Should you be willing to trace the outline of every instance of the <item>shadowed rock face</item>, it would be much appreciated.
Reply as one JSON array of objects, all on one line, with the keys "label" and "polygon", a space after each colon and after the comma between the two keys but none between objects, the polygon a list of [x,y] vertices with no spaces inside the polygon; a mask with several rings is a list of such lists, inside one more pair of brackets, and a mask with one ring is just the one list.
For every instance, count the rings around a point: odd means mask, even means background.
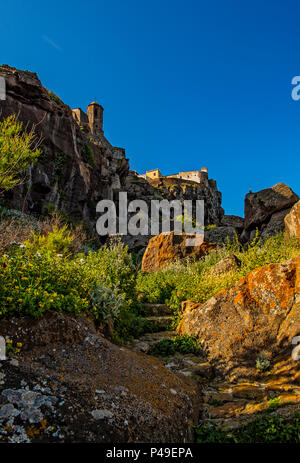
[{"label": "shadowed rock face", "polygon": [[[128,194],[128,202],[138,199],[143,200],[147,205],[148,209],[149,225],[151,222],[151,200],[157,201],[166,200],[171,201],[175,200],[179,201],[182,206],[185,200],[191,200],[193,205],[193,218],[196,219],[196,200],[204,200],[205,205],[204,212],[204,221],[205,225],[219,225],[224,214],[224,210],[221,206],[222,194],[218,191],[216,181],[212,179],[207,179],[202,183],[198,183],[193,181],[174,178],[145,179],[137,176],[134,172],[130,172],[126,179],[125,189]],[[139,235],[134,237],[128,236],[121,237],[129,249],[141,250],[145,249],[150,239],[154,236],[150,234],[143,236]],[[231,235],[234,229],[225,227],[221,227],[218,237],[222,236],[225,240],[228,235]],[[211,241],[208,233],[205,241],[210,241],[214,242],[215,233]],[[172,231],[172,221],[170,227]],[[218,242],[223,242],[220,238]]]},{"label": "shadowed rock face", "polygon": [[218,367],[227,370],[231,367],[243,364],[249,365],[255,365],[255,361],[260,351],[264,350],[272,355],[278,353],[284,347],[291,346],[292,338],[300,334],[300,256],[282,264],[273,264],[267,265],[253,271],[228,290],[223,290],[203,304],[186,304],[182,320],[178,328],[180,334],[195,335],[203,344],[209,355],[210,360],[218,362]]},{"label": "shadowed rock face", "polygon": [[245,198],[245,215],[244,230],[242,236],[243,242],[253,238],[255,233],[257,227],[264,237],[273,235],[283,230],[284,228],[284,218],[293,206],[299,199],[296,193],[294,193],[292,189],[283,183],[279,183],[274,186],[255,193],[248,193]]},{"label": "shadowed rock face", "polygon": [[103,135],[99,136],[97,140],[88,133],[84,132],[74,120],[71,109],[66,105],[55,102],[51,99],[47,90],[42,85],[36,74],[26,71],[20,71],[7,66],[0,66],[0,76],[5,77],[7,94],[5,101],[0,101],[1,112],[1,118],[14,114],[18,115],[18,119],[23,122],[23,127],[34,128],[38,136],[42,137],[42,149],[43,153],[38,162],[28,173],[28,180],[25,185],[16,188],[6,196],[13,207],[21,208],[26,212],[41,214],[44,207],[50,204],[58,209],[64,210],[71,219],[83,220],[88,224],[92,225],[96,219],[95,206],[100,199],[110,198],[123,186],[128,170],[128,160],[117,158],[116,151]]},{"label": "shadowed rock face", "polygon": [[[9,432],[0,436],[0,442],[16,441],[23,442],[151,442],[193,442],[193,426],[197,421],[199,407],[198,388],[194,381],[173,374],[157,360],[114,345],[97,333],[92,323],[83,317],[77,318],[64,314],[50,313],[40,321],[25,318],[2,320],[0,328],[2,334],[9,336],[14,342],[23,341],[22,353],[15,359],[4,361],[1,369],[0,410],[0,427],[9,425]],[[34,433],[30,432],[32,425],[38,432]]]},{"label": "shadowed rock face", "polygon": [[285,216],[285,224],[286,236],[287,238],[291,238],[295,237],[296,238],[300,241],[300,201],[298,201],[293,207],[288,215]]}]

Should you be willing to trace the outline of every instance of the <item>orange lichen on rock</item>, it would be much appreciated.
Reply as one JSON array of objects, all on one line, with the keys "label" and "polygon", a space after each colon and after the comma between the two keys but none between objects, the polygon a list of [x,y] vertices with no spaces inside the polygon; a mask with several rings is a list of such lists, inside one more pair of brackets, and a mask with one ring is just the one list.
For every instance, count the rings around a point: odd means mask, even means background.
[{"label": "orange lichen on rock", "polygon": [[142,260],[142,270],[146,272],[156,271],[170,263],[171,263],[178,259],[183,259],[187,257],[191,257],[198,259],[202,257],[210,251],[218,247],[217,244],[204,242],[196,246],[188,246],[186,241],[193,238],[198,239],[195,235],[189,235],[185,234],[177,235],[172,232],[168,233],[163,233],[150,239]]},{"label": "orange lichen on rock", "polygon": [[178,334],[184,334],[195,335],[203,344],[208,353],[211,360],[215,360],[219,363],[238,362],[254,362],[260,350],[265,350],[271,353],[279,352],[282,347],[291,343],[293,337],[300,334],[300,256],[281,264],[270,264],[254,270],[227,290],[220,292],[203,304],[194,304],[191,310],[183,312],[183,316],[178,328]]}]

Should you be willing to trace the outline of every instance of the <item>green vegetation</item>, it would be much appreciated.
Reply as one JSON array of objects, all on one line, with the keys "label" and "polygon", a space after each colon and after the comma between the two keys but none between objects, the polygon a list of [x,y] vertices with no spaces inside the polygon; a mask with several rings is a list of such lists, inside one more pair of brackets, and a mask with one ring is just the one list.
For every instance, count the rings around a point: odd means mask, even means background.
[{"label": "green vegetation", "polygon": [[[189,260],[185,262],[176,262],[154,273],[139,273],[137,277],[137,291],[139,300],[143,302],[158,303],[167,303],[174,311],[174,315],[179,313],[182,301],[187,300],[203,303],[218,292],[231,286],[254,269],[270,263],[282,262],[299,254],[300,246],[297,240],[286,241],[281,233],[263,242],[257,235],[247,249],[242,248],[237,239],[232,243],[228,242],[223,248],[209,253],[206,257],[196,262]],[[225,273],[216,275],[213,271],[213,266],[223,258],[233,253],[241,260],[241,266]]]},{"label": "green vegetation", "polygon": [[135,299],[135,269],[130,255],[121,243],[116,242],[107,247],[85,253],[77,252],[74,245],[75,239],[75,234],[68,230],[66,226],[55,227],[48,233],[32,233],[30,238],[21,243],[11,244],[9,251],[0,257],[0,316],[21,315],[29,315],[33,317],[40,317],[48,310],[53,310],[71,312],[77,315],[85,314],[104,324],[109,320],[117,320],[115,337],[119,342],[143,331],[144,326],[139,317]]},{"label": "green vegetation", "polygon": [[89,144],[85,144],[83,148],[82,147],[81,152],[85,161],[93,167],[97,166],[96,165],[94,154],[92,149],[90,145]]},{"label": "green vegetation", "polygon": [[270,367],[270,362],[263,353],[261,353],[256,360],[256,368],[259,372],[263,372],[268,370]]},{"label": "green vegetation", "polygon": [[197,355],[200,354],[200,348],[197,339],[191,336],[186,335],[182,336],[177,336],[173,339],[164,339],[155,344],[153,348],[149,354],[160,356],[167,356],[172,355],[176,352],[183,354],[193,354]]},{"label": "green vegetation", "polygon": [[[32,222],[24,215],[1,208],[0,246],[2,253],[0,260],[0,316],[21,315],[40,317],[48,310],[72,312],[78,315],[85,314],[102,324],[113,322],[113,339],[120,343],[130,338],[139,336],[144,332],[157,330],[144,316],[143,302],[166,303],[174,309],[174,324],[178,322],[181,301],[189,299],[198,302],[203,302],[217,292],[231,285],[254,268],[267,263],[284,261],[299,253],[299,245],[294,241],[284,241],[282,233],[261,243],[257,237],[245,251],[238,243],[229,243],[221,250],[212,252],[200,261],[177,262],[153,274],[146,274],[140,271],[140,255],[131,255],[121,242],[116,241],[99,249],[90,247],[83,229],[65,225],[61,217],[52,223],[52,216],[47,216],[44,222]],[[199,346],[194,338],[185,336],[159,342],[153,351],[154,355],[168,355],[174,352],[189,353],[199,353]],[[234,252],[242,262],[241,267],[221,275],[215,275],[211,269],[222,257]],[[261,370],[265,364],[261,357],[257,366]]]},{"label": "green vegetation", "polygon": [[60,105],[64,105],[63,101],[54,93],[53,92],[48,90],[48,94],[51,100],[55,102],[56,104]]},{"label": "green vegetation", "polygon": [[211,423],[200,426],[196,429],[197,442],[200,443],[300,443],[300,414],[297,412],[291,420],[285,420],[282,418],[273,414],[266,416],[261,416],[257,418],[252,422],[236,430],[227,430],[223,427],[218,428],[215,424]]},{"label": "green vegetation", "polygon": [[56,210],[55,205],[50,203],[51,204],[44,205],[43,208],[43,214],[46,215],[50,215]]},{"label": "green vegetation", "polygon": [[279,406],[280,408],[281,402],[280,396],[279,396],[271,399],[269,399],[269,404],[268,409],[271,410],[276,410]]},{"label": "green vegetation", "polygon": [[36,137],[33,130],[28,133],[23,130],[23,126],[21,122],[17,122],[15,115],[13,115],[0,122],[0,190],[10,190],[24,179],[25,175],[24,173],[30,164],[34,163],[41,154],[41,150],[38,149],[39,141]]}]

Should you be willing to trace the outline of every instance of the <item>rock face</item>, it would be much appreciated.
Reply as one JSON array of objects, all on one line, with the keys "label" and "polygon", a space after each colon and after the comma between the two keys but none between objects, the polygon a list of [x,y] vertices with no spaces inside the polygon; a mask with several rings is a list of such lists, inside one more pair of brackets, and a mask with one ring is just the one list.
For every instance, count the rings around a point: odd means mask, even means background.
[{"label": "rock face", "polygon": [[[149,224],[151,216],[150,213],[152,200],[160,201],[165,199],[170,201],[179,200],[182,205],[184,200],[192,200],[194,209],[193,212],[193,217],[195,217],[195,208],[196,200],[204,200],[205,204],[204,215],[205,213],[205,225],[217,225],[221,222],[224,212],[221,206],[221,194],[217,188],[216,181],[212,179],[205,179],[201,184],[192,181],[174,178],[170,178],[148,179],[148,181],[143,178],[138,176],[135,172],[130,172],[126,179],[125,189],[128,195],[128,201],[132,201],[138,199],[145,201],[147,205],[149,213]],[[121,239],[128,245],[130,249],[138,250],[145,249],[150,239],[153,235],[150,234],[146,236],[137,236],[135,237],[125,236]],[[221,229],[223,238],[226,231]]]},{"label": "rock face", "polygon": [[244,218],[238,216],[230,215],[225,215],[222,217],[221,224],[221,225],[229,227],[232,227],[238,232],[243,230],[245,222]]},{"label": "rock face", "polygon": [[254,237],[256,227],[264,236],[276,234],[284,229],[284,218],[293,206],[300,198],[292,191],[292,189],[283,183],[279,183],[272,187],[260,191],[256,193],[247,193],[245,200],[245,218],[244,229],[241,240],[246,241]]},{"label": "rock face", "polygon": [[286,237],[291,238],[296,237],[300,242],[300,201],[298,201],[293,207],[290,212],[290,213],[286,215],[284,220],[285,222]]},{"label": "rock face", "polygon": [[0,432],[0,442],[120,442],[193,442],[193,426],[196,422],[199,407],[197,385],[192,380],[173,374],[157,360],[114,345],[98,334],[92,324],[82,317],[76,318],[63,314],[49,313],[42,321],[23,318],[1,321],[1,334],[10,337],[14,343],[23,342],[22,352],[16,358],[2,362],[0,380],[0,427],[1,431],[5,428],[6,432]]},{"label": "rock face", "polygon": [[212,249],[216,249],[217,245],[212,243],[208,243],[204,242],[196,246],[188,246],[188,240],[192,240],[194,235],[189,235],[183,234],[179,235],[175,235],[173,231],[169,233],[161,234],[156,236],[151,239],[143,256],[142,265],[142,270],[146,272],[154,272],[170,263],[175,261],[178,259],[183,259],[187,257],[191,257],[196,259],[203,256]]},{"label": "rock face", "polygon": [[43,153],[38,162],[28,173],[28,179],[24,185],[15,189],[6,196],[12,207],[21,208],[25,212],[40,215],[46,207],[63,210],[71,219],[82,220],[91,225],[96,221],[96,204],[100,199],[113,198],[114,194],[123,187],[128,170],[128,162],[125,158],[124,150],[112,146],[99,129],[97,136],[89,130],[88,125],[82,126],[75,120],[71,109],[43,87],[36,74],[26,71],[22,71],[3,65],[0,69],[0,76],[6,80],[6,101],[0,101],[1,111],[1,118],[14,114],[18,115],[18,119],[31,129],[35,124],[35,131],[42,139],[42,149]]},{"label": "rock face", "polygon": [[233,254],[232,254],[219,261],[213,268],[213,273],[216,274],[221,274],[232,270],[236,270],[241,265],[241,261]]},{"label": "rock face", "polygon": [[201,183],[197,183],[192,181],[173,178],[159,178],[161,179],[150,180],[150,184],[155,188],[157,197],[163,199],[184,201],[185,200],[190,200],[194,201],[199,200],[204,200],[205,207],[204,210],[204,219],[205,225],[214,224],[218,225],[220,222],[224,214],[223,208],[221,207],[222,195],[218,190],[216,181],[213,179],[207,179]]},{"label": "rock face", "polygon": [[205,242],[224,244],[229,240],[229,242],[233,242],[237,234],[237,233],[236,229],[231,226],[221,226],[213,228],[212,228],[206,231],[205,232]]},{"label": "rock face", "polygon": [[178,328],[179,334],[187,334],[196,336],[203,344],[211,361],[217,362],[219,369],[227,370],[234,366],[245,364],[255,365],[255,360],[261,351],[267,352],[271,355],[278,353],[283,347],[291,346],[292,338],[300,334],[300,257],[282,264],[270,264],[253,271],[229,289],[220,292],[203,304],[186,304],[182,319]]}]

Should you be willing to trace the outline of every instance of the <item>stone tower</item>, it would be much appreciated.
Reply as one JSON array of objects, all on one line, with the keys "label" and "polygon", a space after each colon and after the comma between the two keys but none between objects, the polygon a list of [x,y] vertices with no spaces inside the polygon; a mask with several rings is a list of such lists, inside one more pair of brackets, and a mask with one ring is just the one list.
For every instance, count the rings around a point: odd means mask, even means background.
[{"label": "stone tower", "polygon": [[96,102],[93,102],[87,106],[87,112],[89,124],[90,129],[93,135],[97,136],[98,135],[103,135],[103,111],[104,111],[103,107]]}]

